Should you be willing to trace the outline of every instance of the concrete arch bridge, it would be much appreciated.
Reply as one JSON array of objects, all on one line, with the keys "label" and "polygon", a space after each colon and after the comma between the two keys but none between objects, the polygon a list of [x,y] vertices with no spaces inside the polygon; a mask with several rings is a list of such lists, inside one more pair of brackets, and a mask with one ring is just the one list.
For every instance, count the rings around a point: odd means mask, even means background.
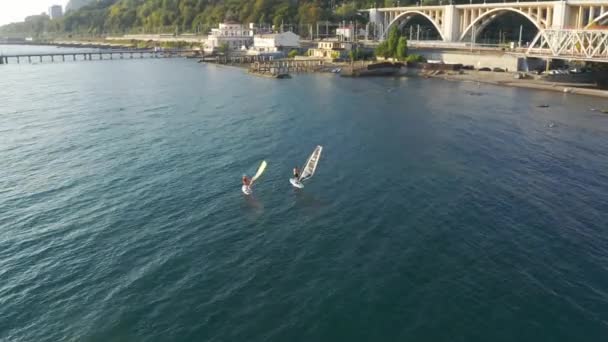
[{"label": "concrete arch bridge", "polygon": [[531,24],[535,26],[538,31],[567,29],[572,30],[581,30],[593,28],[608,23],[608,0],[563,0],[561,1],[518,2],[505,2],[459,5],[419,6],[375,8],[360,11],[369,14],[370,23],[374,27],[369,30],[375,38],[381,40],[385,39],[390,29],[395,26],[402,27],[416,18],[426,20],[436,29],[439,40],[453,43],[470,41],[473,34],[477,35],[487,26],[502,15],[510,13],[519,15]]}]

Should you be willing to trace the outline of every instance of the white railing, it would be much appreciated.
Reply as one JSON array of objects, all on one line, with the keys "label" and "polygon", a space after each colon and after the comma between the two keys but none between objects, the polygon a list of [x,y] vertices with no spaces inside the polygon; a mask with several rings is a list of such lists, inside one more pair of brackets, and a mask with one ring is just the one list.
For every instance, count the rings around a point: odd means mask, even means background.
[{"label": "white railing", "polygon": [[584,30],[570,29],[560,29],[562,30],[547,29],[539,32],[526,52],[527,55],[545,55],[549,57],[588,60],[608,62],[608,30],[598,30],[588,29]]}]

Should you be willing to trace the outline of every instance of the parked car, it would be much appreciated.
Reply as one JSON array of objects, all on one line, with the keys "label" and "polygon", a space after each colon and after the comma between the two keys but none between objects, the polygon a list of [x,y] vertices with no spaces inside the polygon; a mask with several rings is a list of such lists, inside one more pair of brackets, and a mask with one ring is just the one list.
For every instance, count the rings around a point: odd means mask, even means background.
[{"label": "parked car", "polygon": [[482,67],[484,68],[479,68],[478,71],[484,71],[488,72],[492,71],[491,69],[487,67]]},{"label": "parked car", "polygon": [[505,70],[501,68],[497,67],[496,67],[491,70],[494,72],[505,72]]},{"label": "parked car", "polygon": [[568,74],[568,70],[564,70],[559,69],[555,70],[549,70],[548,73],[550,75],[557,75]]},{"label": "parked car", "polygon": [[465,65],[461,68],[464,70],[474,70],[474,66],[472,65]]}]

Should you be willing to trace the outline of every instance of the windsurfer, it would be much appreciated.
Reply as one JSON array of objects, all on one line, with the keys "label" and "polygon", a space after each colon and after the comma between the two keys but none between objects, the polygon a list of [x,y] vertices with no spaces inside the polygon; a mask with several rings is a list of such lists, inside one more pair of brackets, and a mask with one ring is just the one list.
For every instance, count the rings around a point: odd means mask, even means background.
[{"label": "windsurfer", "polygon": [[249,187],[251,182],[247,176],[245,175],[243,175],[242,180],[243,185],[247,187]]}]

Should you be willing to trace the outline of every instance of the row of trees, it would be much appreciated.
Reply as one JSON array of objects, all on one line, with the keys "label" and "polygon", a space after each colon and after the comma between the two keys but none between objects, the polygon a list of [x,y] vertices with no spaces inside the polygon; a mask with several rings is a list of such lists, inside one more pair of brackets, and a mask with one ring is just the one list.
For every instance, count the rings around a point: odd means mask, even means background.
[{"label": "row of trees", "polygon": [[422,56],[415,54],[409,55],[407,41],[406,37],[402,36],[397,27],[393,27],[389,32],[388,37],[385,41],[381,42],[377,47],[374,52],[377,57],[392,58],[400,61],[415,62],[426,62],[426,59]]},{"label": "row of trees", "polygon": [[38,37],[45,32],[54,32],[59,31],[61,27],[58,21],[52,21],[47,14],[28,16],[23,22],[13,23],[0,27],[0,34],[8,36],[21,36],[25,35]]},{"label": "row of trees", "polygon": [[[45,32],[96,34],[134,32],[157,32],[162,28],[169,28],[173,33],[176,29],[181,32],[205,32],[225,20],[230,20],[246,23],[250,22],[274,25],[278,27],[282,25],[308,25],[325,20],[335,21],[350,20],[366,21],[364,17],[357,15],[357,9],[400,5],[404,6],[419,3],[423,5],[448,4],[449,0],[300,0],[122,0],[87,0],[88,5],[68,12],[64,19],[52,20],[45,16],[34,16],[22,23],[8,25],[0,28],[0,34],[20,32],[24,34],[39,35]],[[453,3],[468,3],[470,0],[453,0]],[[479,3],[485,0],[474,0]]]},{"label": "row of trees", "polygon": [[[367,8],[377,5],[384,5],[374,0],[355,0],[336,5],[336,0],[302,0],[298,1],[288,0],[90,0],[89,4],[67,14],[63,19],[53,20],[51,25],[46,22],[43,32],[60,32],[92,34],[134,32],[157,32],[163,28],[168,28],[173,32],[205,32],[222,21],[229,20],[244,23],[254,22],[277,27],[284,25],[307,25],[326,20],[336,21],[349,20],[365,20],[355,12],[360,8]],[[21,31],[25,34],[38,34],[43,33],[32,26],[14,24],[9,27],[0,27],[0,33]]]},{"label": "row of trees", "polygon": [[379,44],[375,52],[377,56],[381,56],[385,58],[394,58],[398,60],[403,61],[407,58],[407,39],[401,35],[397,27],[393,27],[389,32],[387,39]]}]

